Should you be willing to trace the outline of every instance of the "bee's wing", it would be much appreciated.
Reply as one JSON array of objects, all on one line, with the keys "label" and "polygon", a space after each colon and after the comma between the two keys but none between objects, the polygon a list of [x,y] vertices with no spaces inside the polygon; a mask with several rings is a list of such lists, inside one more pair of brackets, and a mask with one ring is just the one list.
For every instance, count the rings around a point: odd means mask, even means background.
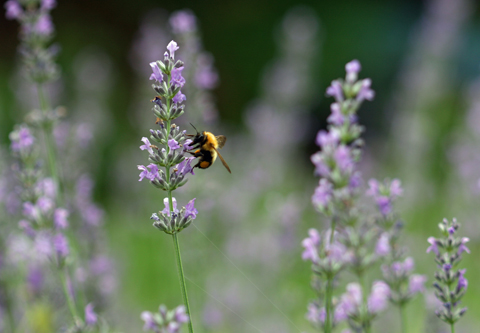
[{"label": "bee's wing", "polygon": [[231,172],[231,171],[228,165],[221,155],[218,151],[218,150],[214,148],[217,153],[217,154],[220,159],[222,163],[229,172],[230,174]]},{"label": "bee's wing", "polygon": [[214,138],[216,138],[218,143],[218,147],[219,149],[223,147],[224,146],[226,141],[226,137],[223,135],[219,135]]}]

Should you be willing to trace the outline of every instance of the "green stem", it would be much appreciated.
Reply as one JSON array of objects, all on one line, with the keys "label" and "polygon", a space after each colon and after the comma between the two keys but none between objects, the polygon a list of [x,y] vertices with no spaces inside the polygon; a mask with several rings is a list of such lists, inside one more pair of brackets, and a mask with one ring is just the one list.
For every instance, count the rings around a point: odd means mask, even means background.
[{"label": "green stem", "polygon": [[401,332],[403,333],[407,333],[407,322],[405,310],[405,306],[403,303],[399,305],[400,316],[401,322]]},{"label": "green stem", "polygon": [[333,277],[328,276],[330,277],[327,277],[327,283],[325,295],[325,302],[326,316],[325,320],[324,331],[325,333],[329,333],[332,331],[331,308],[333,289]]},{"label": "green stem", "polygon": [[175,254],[176,256],[178,273],[180,281],[181,289],[184,302],[184,303],[186,307],[186,311],[190,319],[188,324],[189,330],[190,333],[193,333],[193,328],[192,319],[190,313],[190,307],[189,305],[187,292],[185,280],[182,263],[177,233],[173,233],[175,234],[172,234],[175,250]]},{"label": "green stem", "polygon": [[451,333],[455,333],[455,330],[454,323],[451,323]]},{"label": "green stem", "polygon": [[[365,319],[368,314],[367,293],[367,288],[363,272],[359,273],[357,273],[362,290],[362,314],[366,317],[364,317]],[[371,331],[371,327],[370,320],[365,320],[363,323],[363,328],[364,326],[365,333],[370,333]]]},{"label": "green stem", "polygon": [[[193,327],[192,320],[188,298],[183,268],[180,251],[179,245],[178,236],[175,231],[172,235],[174,245],[177,267],[183,300],[185,305],[187,314],[189,317],[189,321],[188,325],[190,333],[193,333]],[[170,214],[172,214],[174,210],[173,205],[172,191],[169,188],[167,192],[169,204]],[[166,121],[167,137],[166,151],[168,155],[170,151],[170,147],[168,145],[168,137],[171,126],[171,120]],[[165,171],[166,181],[168,185],[170,182],[170,166],[166,166]],[[166,97],[167,110],[170,110],[170,99]],[[169,73],[168,77],[169,83],[170,81],[171,75]]]},{"label": "green stem", "polygon": [[[330,333],[332,330],[332,308],[333,286],[333,276],[329,276],[328,278],[327,276],[327,283],[325,295],[325,308],[326,312],[325,325],[324,327],[325,333]],[[331,225],[330,242],[330,246],[334,241],[334,235],[336,224],[336,220],[334,216],[332,219]]]},{"label": "green stem", "polygon": [[67,279],[68,279],[68,273],[66,269],[67,268],[59,268],[59,274],[61,279],[64,292],[70,312],[74,320],[75,325],[76,324],[81,323],[81,320],[78,314],[74,299],[73,298],[69,291]]},{"label": "green stem", "polygon": [[[43,136],[44,140],[48,158],[48,162],[51,176],[55,182],[58,192],[59,204],[61,205],[63,201],[63,197],[61,191],[61,185],[59,180],[59,176],[57,168],[56,160],[55,145],[52,134],[52,125],[49,123],[42,123]],[[44,93],[42,84],[38,82],[37,88],[40,107],[44,117],[46,117],[48,112],[48,104]]]}]

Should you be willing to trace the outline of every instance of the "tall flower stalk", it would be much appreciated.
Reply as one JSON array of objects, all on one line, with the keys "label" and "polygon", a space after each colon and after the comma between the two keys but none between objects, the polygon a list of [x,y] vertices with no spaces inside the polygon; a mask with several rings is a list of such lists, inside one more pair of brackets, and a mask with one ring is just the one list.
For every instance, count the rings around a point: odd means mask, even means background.
[{"label": "tall flower stalk", "polygon": [[[151,163],[147,166],[139,165],[140,175],[140,180],[146,178],[156,187],[166,192],[167,196],[164,200],[165,208],[152,216],[154,226],[165,233],[172,235],[181,289],[187,316],[191,318],[187,292],[180,251],[178,232],[189,226],[196,217],[197,211],[194,206],[195,199],[190,200],[181,210],[177,209],[177,203],[172,194],[173,191],[187,182],[186,174],[194,174],[191,164],[194,157],[185,157],[185,152],[189,150],[192,140],[186,140],[186,130],[181,131],[172,121],[184,113],[183,101],[187,100],[181,89],[185,83],[182,73],[184,62],[175,59],[175,53],[178,49],[177,43],[172,40],[167,47],[168,51],[164,55],[164,60],[150,63],[153,72],[149,78],[156,81],[152,86],[158,95],[151,101],[154,103],[153,112],[157,118],[157,123],[161,129],[150,130],[150,138],[163,148],[151,144],[148,138],[142,137],[143,145],[139,147],[149,153],[149,159]],[[189,332],[193,332],[192,320],[189,320]]]},{"label": "tall flower stalk", "polygon": [[[21,42],[20,50],[24,64],[25,74],[36,86],[40,110],[33,111],[30,116],[34,124],[41,127],[45,148],[47,153],[50,176],[54,179],[57,189],[61,189],[54,142],[52,132],[54,124],[59,115],[51,109],[45,91],[45,84],[54,80],[58,77],[59,71],[58,67],[54,61],[58,48],[54,45],[50,46],[54,33],[54,27],[51,19],[50,12],[56,5],[56,0],[26,1],[9,0],[5,4],[7,19],[15,19],[20,23],[21,28],[20,36]],[[59,195],[59,199],[62,200],[62,195]]]},{"label": "tall flower stalk", "polygon": [[[344,242],[353,252],[353,257],[349,259],[351,268],[363,283],[363,271],[373,262],[372,256],[368,256],[365,247],[374,236],[371,232],[362,230],[359,226],[360,217],[355,203],[358,196],[361,177],[355,167],[361,156],[361,148],[363,141],[359,138],[364,129],[357,122],[357,111],[364,100],[372,100],[374,96],[370,79],[358,80],[358,74],[361,68],[360,63],[356,59],[346,65],[346,78],[332,81],[331,86],[327,90],[327,95],[334,97],[335,101],[331,106],[331,114],[328,119],[328,132],[322,130],[317,134],[316,142],[321,150],[310,157],[315,167],[315,174],[321,177],[312,199],[314,207],[328,219],[330,226],[326,240],[322,245],[327,261],[323,270],[319,270],[316,266],[323,266],[304,254],[303,258],[312,260],[314,272],[326,272],[318,275],[325,281],[320,293],[324,299],[324,313],[323,328],[326,333],[331,332],[335,322],[332,303],[334,282],[340,270],[348,264],[343,257],[335,254],[343,251],[333,251],[329,248],[333,246],[339,241],[335,231],[341,227]],[[311,237],[306,239],[303,244],[307,251],[314,251],[320,243],[312,241]]]},{"label": "tall flower stalk", "polygon": [[435,289],[435,295],[442,305],[441,309],[437,309],[435,313],[441,320],[450,325],[451,333],[455,333],[455,324],[467,311],[467,307],[460,307],[460,301],[465,294],[468,285],[468,281],[465,277],[466,269],[457,269],[462,257],[462,252],[471,253],[466,244],[470,239],[466,237],[459,237],[455,235],[460,226],[454,217],[451,222],[445,219],[439,224],[439,228],[442,234],[442,238],[429,237],[428,240],[430,246],[426,251],[435,253],[435,259],[438,269],[434,276],[435,280],[433,285]]},{"label": "tall flower stalk", "polygon": [[384,279],[390,289],[390,301],[398,308],[400,316],[401,328],[403,333],[407,333],[407,319],[405,313],[405,308],[407,304],[416,294],[425,291],[426,276],[412,273],[414,269],[414,259],[411,257],[406,257],[406,249],[402,247],[399,241],[403,227],[403,222],[398,217],[393,207],[394,201],[403,194],[403,190],[400,181],[397,179],[380,182],[374,178],[369,181],[369,188],[366,193],[373,198],[380,214],[376,219],[376,223],[382,231],[378,239],[376,246],[376,252],[378,256],[383,257],[383,264],[381,267]]}]

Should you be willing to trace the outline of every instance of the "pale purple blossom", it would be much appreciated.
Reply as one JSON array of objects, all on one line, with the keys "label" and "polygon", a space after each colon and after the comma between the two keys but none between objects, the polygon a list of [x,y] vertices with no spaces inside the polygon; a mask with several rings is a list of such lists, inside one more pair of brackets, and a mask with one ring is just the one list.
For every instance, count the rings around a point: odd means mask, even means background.
[{"label": "pale purple blossom", "polygon": [[378,256],[383,257],[389,255],[391,251],[390,241],[388,233],[384,232],[385,233],[382,233],[378,240],[376,245],[375,252]]},{"label": "pale purple blossom", "polygon": [[51,198],[43,196],[37,200],[36,205],[40,210],[42,213],[46,214],[50,212],[54,207],[55,203],[54,202]]},{"label": "pale purple blossom", "polygon": [[163,74],[157,63],[158,62],[151,62],[150,65],[152,69],[153,73],[151,75],[149,79],[151,80],[155,80],[160,83],[163,81]]},{"label": "pale purple blossom", "polygon": [[36,186],[36,190],[37,190],[39,195],[54,199],[56,196],[56,186],[55,181],[51,178],[44,178],[37,182]]},{"label": "pale purple blossom", "polygon": [[369,79],[365,79],[363,80],[362,80],[360,89],[356,97],[357,102],[363,102],[363,100],[367,100],[371,101],[374,99],[375,93],[370,87],[371,87],[371,80]]},{"label": "pale purple blossom", "polygon": [[327,179],[323,178],[319,180],[319,186],[316,188],[314,193],[312,197],[312,202],[314,206],[320,208],[318,209],[323,209],[327,208],[328,205],[332,199],[333,195],[333,186]]},{"label": "pale purple blossom", "polygon": [[457,293],[464,289],[466,290],[468,285],[468,281],[464,276],[465,272],[466,274],[466,269],[462,269],[458,271],[458,276]]},{"label": "pale purple blossom", "polygon": [[168,140],[168,145],[171,150],[175,150],[179,148],[180,148],[180,146],[176,140],[172,139]]},{"label": "pale purple blossom", "polygon": [[358,309],[362,302],[362,297],[363,293],[360,284],[356,283],[349,283],[346,287],[346,292],[342,295],[339,306],[341,306],[343,311],[348,314],[353,314],[358,311]]},{"label": "pale purple blossom", "polygon": [[180,89],[177,94],[172,98],[172,101],[177,104],[181,103],[186,100],[186,96],[183,94],[182,93]]},{"label": "pale purple blossom", "polygon": [[372,313],[377,313],[382,311],[387,308],[389,300],[390,294],[390,288],[385,282],[381,281],[375,281],[373,284],[371,293],[368,298],[367,302],[369,311]]},{"label": "pale purple blossom", "polygon": [[175,309],[174,316],[174,321],[180,324],[189,322],[189,318],[187,314],[186,315],[186,310],[185,306],[181,305]]},{"label": "pale purple blossom", "polygon": [[326,313],[325,308],[319,308],[318,305],[309,302],[307,310],[308,309],[306,317],[311,323],[316,324],[322,323],[324,322],[326,317]]},{"label": "pale purple blossom", "polygon": [[423,275],[414,274],[409,277],[409,292],[412,294],[420,293],[425,291],[425,283],[427,280],[427,276]]},{"label": "pale purple blossom", "polygon": [[194,207],[194,205],[196,198],[190,200],[185,207],[186,209],[184,217],[186,218],[190,217],[193,219],[197,218],[196,217],[196,214],[198,214],[198,210]]},{"label": "pale purple blossom", "polygon": [[193,144],[192,146],[193,140],[189,139],[187,139],[183,144],[183,149],[184,151],[188,151],[193,149]]},{"label": "pale purple blossom", "polygon": [[319,244],[320,240],[320,236],[317,230],[313,229],[309,229],[309,237],[305,238],[302,242],[302,245],[305,249],[303,253],[302,252],[302,257],[303,261],[310,260],[314,263],[318,262],[319,260],[319,256],[317,248]]},{"label": "pale purple blossom", "polygon": [[173,13],[170,17],[169,21],[171,26],[174,33],[185,33],[192,32],[196,30],[196,17],[191,11],[187,10],[181,10]]},{"label": "pale purple blossom", "polygon": [[151,146],[152,146],[150,142],[147,137],[142,137],[141,141],[145,144],[138,147],[142,150],[146,150],[151,154],[153,155],[154,154],[153,150]]},{"label": "pale purple blossom", "polygon": [[337,102],[342,102],[344,99],[342,84],[338,80],[334,80],[328,88],[327,87],[326,94],[329,96],[334,97]]},{"label": "pale purple blossom", "polygon": [[171,84],[176,87],[183,87],[186,81],[184,77],[182,76],[182,72],[184,68],[183,65],[182,67],[176,68],[176,67],[172,69],[171,74]]},{"label": "pale purple blossom", "polygon": [[179,49],[176,42],[172,40],[167,46],[167,48],[170,53],[170,57],[173,59],[174,59],[175,51]]},{"label": "pale purple blossom", "polygon": [[57,229],[65,229],[67,228],[69,224],[68,222],[69,212],[67,209],[61,208],[56,208],[53,215],[54,224]]},{"label": "pale purple blossom", "polygon": [[390,185],[390,196],[393,198],[400,196],[402,196],[403,192],[403,189],[402,189],[400,180],[396,179],[393,179]]},{"label": "pale purple blossom", "polygon": [[331,109],[331,113],[327,119],[329,123],[337,126],[341,126],[343,124],[345,120],[345,116],[343,115],[341,111],[341,107],[339,103],[332,103],[330,107]]},{"label": "pale purple blossom", "polygon": [[6,18],[11,20],[20,18],[21,17],[23,13],[23,9],[19,3],[15,0],[10,0],[6,2],[5,2],[4,6],[6,10]]},{"label": "pale purple blossom", "polygon": [[320,151],[311,156],[311,161],[314,165],[315,166],[314,175],[319,176],[326,177],[329,175],[330,171],[328,167],[325,162],[325,158],[323,153]]},{"label": "pale purple blossom", "polygon": [[139,176],[140,177],[139,181],[141,181],[145,178],[146,178],[151,181],[152,181],[156,178],[158,178],[160,177],[158,171],[158,166],[154,164],[149,164],[147,167],[140,165],[137,166],[138,170],[141,170],[141,172]]},{"label": "pale purple blossom", "polygon": [[193,157],[188,157],[186,158],[181,162],[177,165],[175,167],[176,171],[175,172],[181,175],[185,175],[189,173],[193,174],[191,175],[195,175],[194,173],[194,169],[191,165],[191,162],[196,158],[192,156]]},{"label": "pale purple blossom", "polygon": [[[164,198],[164,203],[165,207],[162,211],[162,213],[167,215],[170,216],[170,211],[169,200],[168,198]],[[173,211],[174,214],[178,214],[177,203],[176,198],[172,197],[172,201]]]},{"label": "pale purple blossom", "polygon": [[31,219],[36,221],[38,220],[40,216],[40,212],[38,208],[33,204],[30,202],[24,202],[23,205],[23,210],[22,212],[24,216]]},{"label": "pale purple blossom", "polygon": [[141,315],[141,319],[145,322],[143,329],[144,331],[151,330],[157,330],[158,326],[154,319],[154,314],[148,311],[144,311]]},{"label": "pale purple blossom", "polygon": [[19,129],[10,133],[9,137],[12,142],[11,145],[11,149],[16,152],[20,152],[28,149],[32,146],[35,141],[35,139],[32,135],[29,128],[25,127],[26,126],[21,126]]},{"label": "pale purple blossom", "polygon": [[470,251],[466,246],[465,244],[468,242],[469,242],[469,238],[465,237],[463,237],[457,251],[458,255],[459,255],[464,252],[470,253]]},{"label": "pale purple blossom", "polygon": [[52,10],[56,5],[56,0],[42,0],[41,3],[41,8],[44,10]]},{"label": "pale purple blossom", "polygon": [[320,130],[317,134],[316,139],[316,143],[319,147],[324,148],[329,147],[333,147],[337,146],[340,140],[340,133],[336,130],[332,130],[328,132],[324,131],[325,130]]},{"label": "pale purple blossom", "polygon": [[431,244],[431,246],[427,248],[426,252],[428,253],[432,251],[437,255],[439,255],[439,251],[437,243],[437,241],[434,237],[430,237],[426,240]]},{"label": "pale purple blossom", "polygon": [[343,145],[340,145],[337,149],[334,154],[334,158],[337,165],[341,172],[346,173],[351,172],[353,168],[354,164],[354,162],[351,155],[350,150],[347,146]]},{"label": "pale purple blossom", "polygon": [[357,79],[358,78],[358,74],[361,70],[361,65],[359,61],[357,60],[352,60],[351,62],[347,63],[345,67],[346,73],[346,81],[350,83],[354,83]]},{"label": "pale purple blossom", "polygon": [[43,36],[47,36],[52,34],[54,29],[53,26],[50,15],[46,14],[42,14],[38,19],[34,26],[34,31],[39,35]]},{"label": "pale purple blossom", "polygon": [[53,245],[55,250],[57,254],[60,258],[65,258],[69,253],[70,252],[68,243],[67,238],[61,233],[57,233],[53,238]]},{"label": "pale purple blossom", "polygon": [[85,310],[85,322],[87,325],[88,326],[94,326],[97,324],[98,318],[97,314],[94,312],[94,308],[93,303],[90,303],[86,305]]}]

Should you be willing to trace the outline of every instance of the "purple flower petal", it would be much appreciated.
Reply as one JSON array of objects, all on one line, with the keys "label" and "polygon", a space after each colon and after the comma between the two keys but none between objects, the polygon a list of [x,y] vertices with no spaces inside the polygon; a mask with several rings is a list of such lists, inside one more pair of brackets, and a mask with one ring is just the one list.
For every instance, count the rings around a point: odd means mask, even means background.
[{"label": "purple flower petal", "polygon": [[85,310],[85,322],[87,325],[88,326],[95,326],[98,320],[97,314],[94,312],[93,307],[94,309],[93,303],[90,303],[86,305]]},{"label": "purple flower petal", "polygon": [[152,69],[152,73],[153,72],[150,77],[149,80],[154,80],[160,83],[163,81],[163,74],[157,63],[158,62],[151,62],[150,65]]},{"label": "purple flower petal", "polygon": [[195,209],[194,205],[196,198],[195,198],[191,200],[190,200],[185,207],[186,209],[185,214],[185,218],[192,217],[190,218],[194,219],[196,218],[196,214],[198,214],[198,211],[199,210]]},{"label": "purple flower petal", "polygon": [[167,48],[170,53],[170,56],[173,60],[174,58],[175,51],[179,49],[176,42],[172,40],[167,46]]},{"label": "purple flower petal", "polygon": [[169,140],[168,141],[168,146],[169,146],[171,150],[175,150],[179,148],[180,148],[180,146],[176,140],[172,139],[171,139]]},{"label": "purple flower petal", "polygon": [[151,144],[148,139],[149,138],[143,137],[142,137],[141,141],[144,142],[144,145],[141,145],[139,148],[142,150],[146,150],[150,153],[148,154],[154,154],[153,150],[151,146]]}]

